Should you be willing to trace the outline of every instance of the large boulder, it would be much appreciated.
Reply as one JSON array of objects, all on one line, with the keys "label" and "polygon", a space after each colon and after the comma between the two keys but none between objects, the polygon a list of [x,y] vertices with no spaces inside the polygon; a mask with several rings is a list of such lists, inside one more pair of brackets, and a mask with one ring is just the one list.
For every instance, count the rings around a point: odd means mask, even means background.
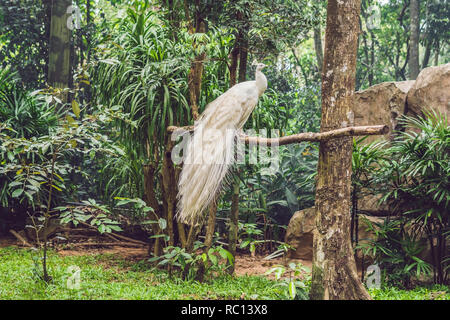
[{"label": "large boulder", "polygon": [[[298,259],[311,261],[313,256],[313,236],[315,228],[315,207],[299,210],[292,217],[287,228],[285,240],[292,248],[288,253],[288,258],[293,259]],[[384,223],[386,217],[375,217],[362,214],[358,214],[358,244],[368,243],[373,240],[377,240],[377,235],[368,227],[367,220],[377,229],[376,225]],[[418,254],[418,257],[433,265],[432,251],[425,235],[422,235],[419,241],[423,244],[423,251]],[[358,269],[364,268],[373,263],[373,258],[364,254],[359,249],[355,257],[356,263]],[[410,233],[414,233],[413,227],[406,227],[405,232]],[[450,242],[446,242],[446,247],[450,246]]]},{"label": "large boulder", "polygon": [[313,233],[315,228],[315,207],[312,207],[295,212],[290,221],[287,228],[286,233],[285,242],[290,245],[295,249],[289,250],[288,254],[289,258],[294,258],[306,260],[312,260]]},{"label": "large boulder", "polygon": [[389,204],[385,202],[380,203],[381,194],[375,194],[360,192],[358,195],[358,212],[372,216],[388,216],[393,210]]},{"label": "large boulder", "polygon": [[[288,257],[293,259],[312,260],[313,252],[313,235],[315,228],[315,207],[299,210],[294,214],[289,223],[287,228],[285,240],[286,243],[294,248],[288,252]],[[373,217],[359,214],[358,223],[358,238],[360,242],[376,239],[376,235],[371,231],[367,230],[367,225],[364,221],[364,218],[368,219],[371,223],[382,223],[385,219],[378,217]]]},{"label": "large boulder", "polygon": [[447,115],[447,121],[450,121],[450,63],[439,66],[426,68],[421,71],[407,95],[406,106],[406,114],[414,116],[421,115],[424,109],[429,108]]},{"label": "large boulder", "polygon": [[[390,130],[384,137],[388,140],[394,139],[394,131],[397,127],[398,117],[405,113],[405,109],[407,93],[413,85],[415,81],[404,81],[400,82],[386,82],[375,85],[365,90],[356,92],[354,96],[353,112],[354,112],[354,126],[375,125],[388,125]],[[368,136],[367,142],[373,141],[379,138],[378,136]]]}]

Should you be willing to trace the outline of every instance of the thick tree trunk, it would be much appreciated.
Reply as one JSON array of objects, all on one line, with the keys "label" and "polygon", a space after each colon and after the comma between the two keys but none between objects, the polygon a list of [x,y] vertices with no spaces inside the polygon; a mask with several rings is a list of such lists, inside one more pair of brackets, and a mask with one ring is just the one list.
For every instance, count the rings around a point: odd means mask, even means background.
[{"label": "thick tree trunk", "polygon": [[[350,202],[352,142],[352,137],[342,137],[321,142],[319,151],[318,178],[316,188],[316,230],[314,234],[313,253],[312,284],[310,294],[310,298],[314,300],[361,299],[371,299],[357,275],[356,266],[350,239]],[[353,124],[353,117],[351,108],[355,85],[356,61],[356,52],[359,27],[360,0],[349,0],[345,1],[329,0],[327,11],[327,23],[325,43],[325,52],[322,85],[322,109],[321,132],[346,127]]]},{"label": "thick tree trunk", "polygon": [[419,13],[419,0],[410,0],[410,46],[409,63],[408,61],[409,67],[409,78],[414,81],[418,75],[420,70],[419,63],[419,30],[420,26]]},{"label": "thick tree trunk", "polygon": [[[70,44],[71,30],[69,30],[67,23],[69,19],[69,15],[67,12],[68,7],[72,5],[72,0],[58,0],[60,1],[52,0],[50,35],[49,55],[48,80],[50,85],[55,88],[68,88],[70,81]],[[66,99],[67,95],[63,95],[62,98]]]}]

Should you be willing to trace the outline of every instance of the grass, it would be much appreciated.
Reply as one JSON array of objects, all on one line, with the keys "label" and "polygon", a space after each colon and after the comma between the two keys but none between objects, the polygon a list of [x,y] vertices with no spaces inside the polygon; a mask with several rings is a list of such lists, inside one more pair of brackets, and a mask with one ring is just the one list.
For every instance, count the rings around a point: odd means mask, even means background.
[{"label": "grass", "polygon": [[[110,254],[75,256],[62,256],[50,251],[49,258],[50,272],[53,278],[53,282],[47,285],[37,279],[33,259],[37,254],[29,250],[12,247],[0,248],[0,299],[7,300],[29,300],[33,299],[46,300],[109,300],[188,299],[200,300],[213,299],[280,299],[285,296],[282,288],[274,282],[263,277],[251,276],[232,277],[227,275],[216,277],[213,282],[201,283],[194,281],[182,281],[176,278],[169,279],[165,272],[152,269],[144,262],[132,262]],[[376,289],[369,289],[370,293],[375,300],[450,300],[450,291],[448,287],[441,286],[418,287],[413,290],[401,290],[396,288]],[[70,275],[67,269],[71,266],[78,266],[81,270],[81,281],[80,289],[69,289],[66,284]]]},{"label": "grass", "polygon": [[440,285],[436,285],[428,287],[417,287],[411,290],[402,290],[394,287],[379,289],[369,289],[369,293],[370,293],[374,300],[450,300],[450,291],[448,287]]},{"label": "grass", "polygon": [[[10,248],[0,248],[0,299],[60,299],[87,299],[108,300],[131,299],[135,300],[150,299],[237,299],[243,297],[247,299],[253,298],[262,299],[279,299],[281,288],[274,286],[274,282],[262,277],[252,276],[232,277],[227,275],[216,277],[212,283],[200,283],[196,281],[182,281],[176,278],[169,279],[166,273],[156,270],[152,270],[140,263],[131,263],[111,255],[79,256],[60,256],[55,253],[50,253],[49,260],[53,282],[47,285],[38,280],[33,274],[35,269],[32,256],[36,254],[24,249]],[[67,270],[71,266],[78,266],[81,270],[81,282],[79,290],[67,288],[67,281],[70,275]]]}]

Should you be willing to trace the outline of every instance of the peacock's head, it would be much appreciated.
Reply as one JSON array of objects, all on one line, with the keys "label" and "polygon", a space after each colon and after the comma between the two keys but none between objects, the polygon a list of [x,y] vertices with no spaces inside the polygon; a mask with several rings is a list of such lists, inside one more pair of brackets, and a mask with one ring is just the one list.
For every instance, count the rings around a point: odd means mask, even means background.
[{"label": "peacock's head", "polygon": [[256,66],[256,71],[261,71],[265,66],[266,68],[266,65],[262,63],[258,63],[255,59],[252,64],[252,66]]}]

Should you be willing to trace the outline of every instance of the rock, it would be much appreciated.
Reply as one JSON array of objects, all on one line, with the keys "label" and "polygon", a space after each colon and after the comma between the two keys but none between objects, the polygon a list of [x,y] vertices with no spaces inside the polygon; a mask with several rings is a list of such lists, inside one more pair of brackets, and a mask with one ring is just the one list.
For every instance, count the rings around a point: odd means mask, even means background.
[{"label": "rock", "polygon": [[[388,125],[390,130],[384,137],[388,140],[394,139],[394,131],[397,127],[398,121],[398,117],[404,114],[407,94],[410,89],[413,85],[415,81],[403,81],[401,82],[386,82],[375,85],[365,90],[356,92],[354,96],[354,104],[353,108],[354,116],[354,126],[373,125]],[[370,142],[379,139],[379,136],[369,136],[365,141]]]},{"label": "rock", "polygon": [[450,120],[450,63],[439,66],[426,68],[421,71],[407,95],[406,106],[406,114],[414,116],[422,115],[422,111],[426,108],[430,108],[443,114],[447,114],[448,124]]},{"label": "rock", "polygon": [[290,221],[287,228],[286,233],[285,242],[292,246],[295,249],[289,250],[288,257],[293,258],[308,260],[312,260],[313,232],[315,228],[315,207],[312,207],[295,212]]},{"label": "rock", "polygon": [[[285,242],[294,248],[288,252],[288,259],[299,259],[311,261],[313,256],[313,235],[315,227],[315,207],[299,210],[292,217],[287,228]],[[358,243],[361,244],[367,243],[371,240],[377,240],[377,235],[372,231],[368,229],[366,219],[372,224],[383,224],[386,218],[384,217],[375,217],[362,214],[358,214]],[[430,246],[426,237],[423,233],[419,239],[423,245],[423,249],[417,256],[430,264],[434,264]],[[365,269],[374,262],[372,257],[365,255],[364,258],[361,250],[357,250],[355,257],[356,265],[358,270]],[[410,233],[417,231],[412,227],[406,227],[405,232]],[[448,248],[450,244],[447,240],[446,247]]]},{"label": "rock", "polygon": [[379,194],[374,195],[374,194],[360,192],[358,196],[358,212],[363,214],[367,214],[371,216],[387,216],[394,210],[385,202],[380,204],[380,200],[382,196]]},{"label": "rock", "polygon": [[[288,258],[295,259],[312,260],[313,252],[313,235],[315,227],[315,208],[313,207],[298,211],[294,214],[289,223],[287,228],[285,240],[286,243],[294,248],[288,252]],[[373,232],[366,230],[367,228],[364,218],[368,219],[371,223],[382,223],[385,219],[378,217],[374,217],[363,215],[359,215],[358,224],[358,239],[362,242],[366,241],[369,239],[377,239]]]}]

